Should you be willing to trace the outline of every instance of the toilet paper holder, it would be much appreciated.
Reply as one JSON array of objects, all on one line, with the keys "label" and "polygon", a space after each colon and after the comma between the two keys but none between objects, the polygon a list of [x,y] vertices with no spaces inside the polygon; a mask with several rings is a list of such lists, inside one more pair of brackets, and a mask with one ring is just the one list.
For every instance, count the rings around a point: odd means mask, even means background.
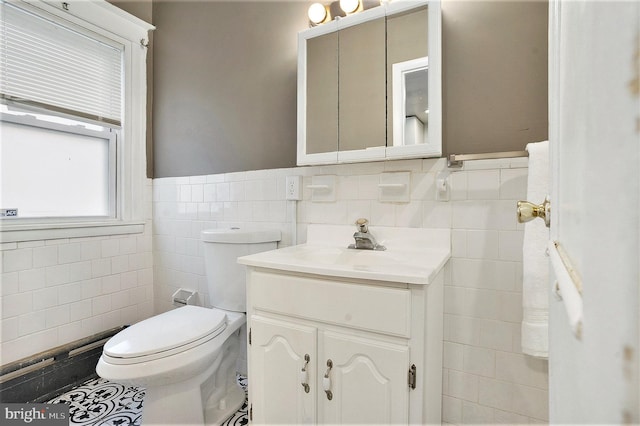
[{"label": "toilet paper holder", "polygon": [[197,291],[179,288],[172,296],[172,301],[175,306],[195,305],[197,298]]}]

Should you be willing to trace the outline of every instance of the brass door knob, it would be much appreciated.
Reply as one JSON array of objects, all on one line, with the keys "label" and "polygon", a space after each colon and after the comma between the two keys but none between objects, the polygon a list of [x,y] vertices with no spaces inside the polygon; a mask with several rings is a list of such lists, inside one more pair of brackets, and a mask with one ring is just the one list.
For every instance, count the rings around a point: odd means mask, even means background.
[{"label": "brass door knob", "polygon": [[542,204],[536,204],[526,201],[517,201],[517,219],[519,223],[524,223],[532,220],[536,218],[540,218],[544,220],[546,226],[549,227],[550,225],[550,202],[547,196]]}]

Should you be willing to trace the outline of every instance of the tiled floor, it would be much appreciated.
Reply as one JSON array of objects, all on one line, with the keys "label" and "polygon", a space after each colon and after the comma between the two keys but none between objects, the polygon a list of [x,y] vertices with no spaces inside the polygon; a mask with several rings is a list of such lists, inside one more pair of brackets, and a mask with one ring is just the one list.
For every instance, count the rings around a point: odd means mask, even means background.
[{"label": "tiled floor", "polygon": [[[142,410],[145,392],[143,388],[129,387],[110,382],[101,378],[93,379],[74,389],[49,401],[49,403],[66,403],[70,405],[70,426],[142,426]],[[229,419],[222,424],[225,426],[248,424],[247,411],[247,404],[246,399],[244,405]],[[238,381],[246,393],[247,385],[246,377],[238,376]]]}]

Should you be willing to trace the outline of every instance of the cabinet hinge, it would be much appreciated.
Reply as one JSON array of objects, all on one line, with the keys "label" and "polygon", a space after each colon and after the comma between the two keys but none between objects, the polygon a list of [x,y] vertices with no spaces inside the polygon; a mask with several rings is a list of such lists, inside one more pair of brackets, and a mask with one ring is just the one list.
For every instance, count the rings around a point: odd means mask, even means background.
[{"label": "cabinet hinge", "polygon": [[253,411],[252,404],[250,405],[249,414],[249,420],[253,421],[253,413],[252,415]]},{"label": "cabinet hinge", "polygon": [[408,372],[408,385],[411,389],[415,389],[416,387],[416,372],[417,368],[416,368],[415,364],[412,364]]},{"label": "cabinet hinge", "polygon": [[249,331],[248,338],[249,345],[251,345],[252,341],[252,333],[251,335],[252,331],[250,327]]}]

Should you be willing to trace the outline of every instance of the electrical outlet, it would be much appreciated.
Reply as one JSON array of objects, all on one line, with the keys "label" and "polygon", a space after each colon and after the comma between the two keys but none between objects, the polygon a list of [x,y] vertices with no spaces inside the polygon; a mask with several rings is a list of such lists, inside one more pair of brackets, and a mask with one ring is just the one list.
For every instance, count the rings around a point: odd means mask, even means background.
[{"label": "electrical outlet", "polygon": [[286,200],[302,200],[301,193],[301,184],[302,176],[286,176]]}]

